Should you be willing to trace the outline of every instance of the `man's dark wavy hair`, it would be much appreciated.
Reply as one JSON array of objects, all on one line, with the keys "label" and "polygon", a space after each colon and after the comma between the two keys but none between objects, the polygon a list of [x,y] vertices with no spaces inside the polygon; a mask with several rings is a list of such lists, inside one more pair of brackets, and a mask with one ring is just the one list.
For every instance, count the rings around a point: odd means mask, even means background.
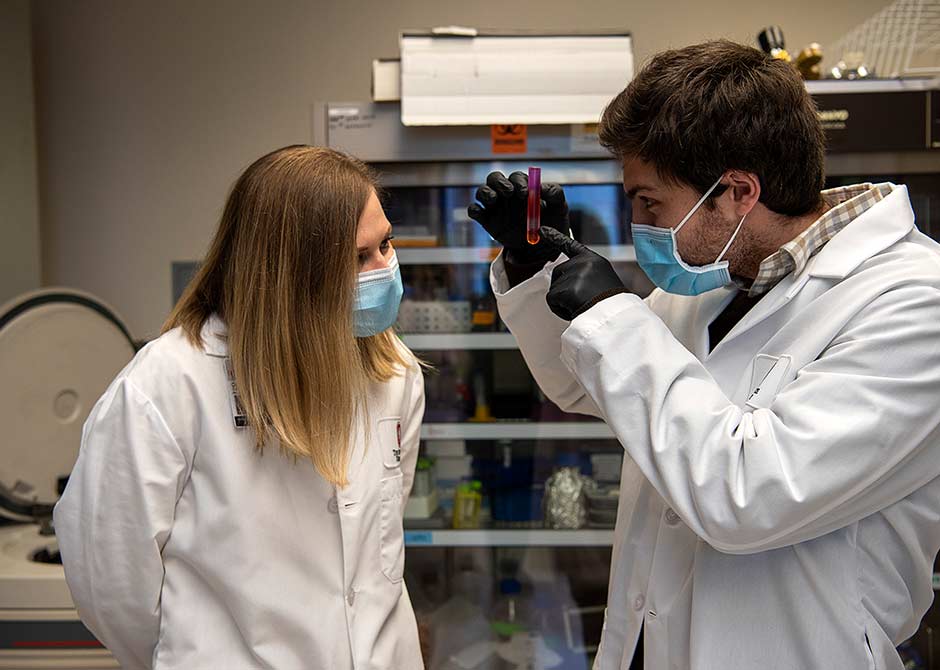
[{"label": "man's dark wavy hair", "polygon": [[661,177],[673,183],[685,183],[702,193],[727,169],[738,169],[758,175],[761,185],[760,201],[771,211],[788,216],[804,215],[820,207],[824,176],[825,137],[813,102],[795,68],[756,49],[721,39],[657,54],[605,110],[599,128],[600,143],[619,157],[637,157],[654,165]]}]

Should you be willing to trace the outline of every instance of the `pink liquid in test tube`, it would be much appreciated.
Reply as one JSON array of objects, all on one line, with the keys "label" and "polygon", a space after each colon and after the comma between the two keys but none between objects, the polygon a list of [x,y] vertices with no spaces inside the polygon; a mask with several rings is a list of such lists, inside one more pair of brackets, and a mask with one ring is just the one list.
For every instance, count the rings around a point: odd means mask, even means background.
[{"label": "pink liquid in test tube", "polygon": [[528,172],[528,190],[526,232],[526,236],[527,242],[531,245],[535,245],[539,243],[540,239],[539,231],[540,225],[540,201],[541,179],[541,170],[537,167],[529,167]]}]

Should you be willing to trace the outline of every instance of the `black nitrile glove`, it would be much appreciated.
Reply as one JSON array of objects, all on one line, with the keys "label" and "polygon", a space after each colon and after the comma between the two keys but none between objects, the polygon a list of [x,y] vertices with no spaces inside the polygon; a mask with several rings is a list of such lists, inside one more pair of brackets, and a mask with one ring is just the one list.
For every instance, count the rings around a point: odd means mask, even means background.
[{"label": "black nitrile glove", "polygon": [[[530,245],[526,240],[526,226],[528,183],[528,175],[522,172],[514,172],[507,178],[500,172],[492,172],[487,177],[486,184],[477,190],[476,199],[480,202],[471,204],[468,208],[468,215],[482,226],[492,238],[503,245],[505,264],[528,269],[533,274],[542,268],[545,263],[557,258],[559,250],[542,240],[537,245]],[[568,235],[570,231],[567,205],[563,189],[557,184],[543,183],[541,187],[541,209],[540,222],[543,227],[552,228]]]},{"label": "black nitrile glove", "polygon": [[551,285],[546,298],[549,308],[560,318],[570,321],[606,298],[628,291],[608,260],[575,240],[552,229],[542,227],[541,232],[543,242],[553,245],[559,252],[564,252],[570,259],[555,267],[552,273]]}]

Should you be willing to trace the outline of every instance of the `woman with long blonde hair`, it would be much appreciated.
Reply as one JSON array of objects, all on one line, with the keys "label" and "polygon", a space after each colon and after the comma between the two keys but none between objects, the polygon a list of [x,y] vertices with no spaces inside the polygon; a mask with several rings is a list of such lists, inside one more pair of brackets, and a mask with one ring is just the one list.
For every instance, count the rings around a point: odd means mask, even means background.
[{"label": "woman with long blonde hair", "polygon": [[414,613],[403,583],[402,509],[412,484],[424,404],[423,380],[418,362],[391,330],[403,291],[389,223],[382,210],[373,173],[358,160],[329,149],[292,145],[255,161],[234,184],[206,260],[169,318],[160,337],[147,345],[115,380],[88,417],[77,463],[53,518],[69,586],[84,624],[111,650],[124,669],[273,668],[280,670],[409,670],[422,667]]}]

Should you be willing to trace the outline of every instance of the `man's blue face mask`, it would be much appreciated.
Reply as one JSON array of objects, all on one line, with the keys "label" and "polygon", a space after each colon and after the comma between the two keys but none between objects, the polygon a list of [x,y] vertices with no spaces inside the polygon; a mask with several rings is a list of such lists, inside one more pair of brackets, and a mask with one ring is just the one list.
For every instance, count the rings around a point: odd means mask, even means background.
[{"label": "man's blue face mask", "polygon": [[375,335],[389,329],[396,321],[403,290],[400,270],[397,257],[394,253],[387,268],[359,273],[353,313],[354,335],[359,338]]},{"label": "man's blue face mask", "polygon": [[742,218],[727,244],[714,262],[703,266],[690,266],[683,261],[678,252],[676,235],[721,182],[720,176],[675,228],[668,229],[647,225],[631,223],[632,235],[638,264],[653,283],[664,291],[675,294],[690,296],[698,295],[732,283],[728,262],[721,260],[730,247],[740,230],[746,217]]}]

